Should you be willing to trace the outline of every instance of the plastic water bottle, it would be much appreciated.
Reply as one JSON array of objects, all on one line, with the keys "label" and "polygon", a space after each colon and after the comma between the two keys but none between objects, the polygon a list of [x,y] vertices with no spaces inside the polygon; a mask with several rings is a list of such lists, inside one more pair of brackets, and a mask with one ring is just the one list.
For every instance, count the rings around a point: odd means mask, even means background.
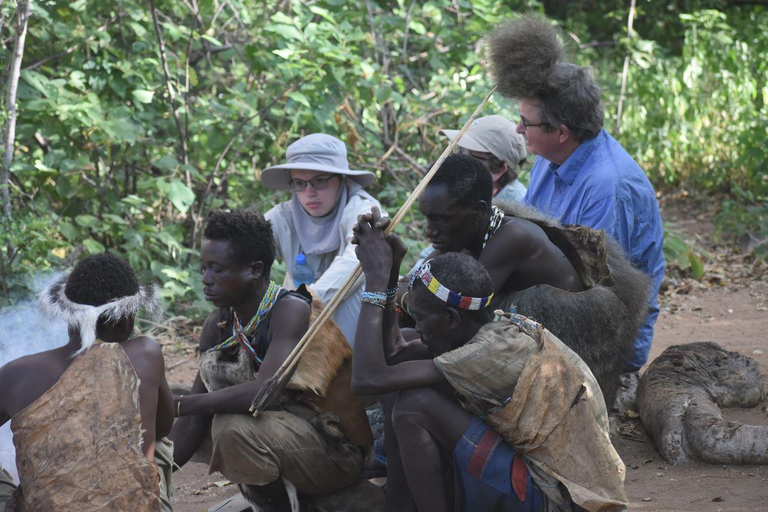
[{"label": "plastic water bottle", "polygon": [[295,261],[292,273],[294,287],[297,288],[302,284],[309,285],[313,283],[314,279],[314,274],[311,268],[307,265],[306,256],[302,253],[298,253],[295,258]]}]

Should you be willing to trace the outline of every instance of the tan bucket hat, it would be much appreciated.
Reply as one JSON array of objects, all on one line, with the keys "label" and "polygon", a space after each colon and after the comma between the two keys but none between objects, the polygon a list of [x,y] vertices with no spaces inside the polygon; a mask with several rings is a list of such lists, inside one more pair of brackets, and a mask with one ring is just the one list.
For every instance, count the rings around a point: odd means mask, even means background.
[{"label": "tan bucket hat", "polygon": [[363,187],[367,187],[375,180],[375,176],[372,172],[360,170],[350,170],[347,158],[347,150],[345,144],[340,140],[330,135],[317,133],[309,135],[295,141],[287,148],[286,155],[287,163],[268,167],[261,172],[261,179],[264,185],[271,189],[289,189],[290,169],[320,171],[348,176]]}]

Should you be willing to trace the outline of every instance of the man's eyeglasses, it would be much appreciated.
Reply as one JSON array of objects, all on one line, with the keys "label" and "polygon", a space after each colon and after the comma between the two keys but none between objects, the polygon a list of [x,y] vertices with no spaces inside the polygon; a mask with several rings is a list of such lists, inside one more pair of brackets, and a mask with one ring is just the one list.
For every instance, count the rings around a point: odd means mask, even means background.
[{"label": "man's eyeglasses", "polygon": [[309,184],[315,190],[322,190],[327,188],[331,179],[339,177],[339,176],[335,174],[315,177],[310,180],[292,179],[289,182],[290,189],[296,192],[303,192]]},{"label": "man's eyeglasses", "polygon": [[529,123],[526,119],[521,117],[520,121],[525,129],[526,130],[531,127],[546,126],[550,126],[551,124],[546,122],[536,123]]}]

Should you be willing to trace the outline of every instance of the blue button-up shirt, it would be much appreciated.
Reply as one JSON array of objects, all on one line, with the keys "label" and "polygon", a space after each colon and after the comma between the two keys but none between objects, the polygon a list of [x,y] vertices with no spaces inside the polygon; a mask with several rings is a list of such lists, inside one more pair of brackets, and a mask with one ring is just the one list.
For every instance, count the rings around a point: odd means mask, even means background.
[{"label": "blue button-up shirt", "polygon": [[640,331],[630,369],[638,369],[647,361],[653,335],[653,328],[659,312],[657,301],[658,291],[664,274],[663,241],[663,226],[654,190],[650,182],[639,166],[617,141],[602,129],[598,136],[584,142],[559,166],[541,157],[537,158],[532,168],[529,186],[524,202],[558,219],[564,224],[577,224],[604,230],[618,241],[633,264],[652,278],[650,312]]}]

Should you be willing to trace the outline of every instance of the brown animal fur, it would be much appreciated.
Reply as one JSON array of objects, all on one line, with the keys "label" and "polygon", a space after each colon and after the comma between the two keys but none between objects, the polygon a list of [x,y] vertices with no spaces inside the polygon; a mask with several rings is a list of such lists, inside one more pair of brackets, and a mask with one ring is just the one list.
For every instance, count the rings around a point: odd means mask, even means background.
[{"label": "brown animal fur", "polygon": [[494,299],[493,306],[508,311],[513,304],[518,313],[534,319],[543,325],[581,357],[597,379],[609,409],[613,404],[620,376],[630,359],[638,328],[647,313],[647,299],[650,281],[645,274],[631,266],[619,246],[602,231],[579,226],[562,226],[555,220],[527,206],[502,204],[502,209],[509,215],[532,221],[541,227],[553,243],[561,249],[580,275],[586,290],[578,293],[567,292],[548,285],[539,285],[523,290],[500,295]]},{"label": "brown animal fur", "polygon": [[[352,349],[335,322],[331,318],[315,336],[300,359],[296,370],[286,387],[293,390],[310,391],[320,396],[325,396],[330,384],[345,361],[352,358]],[[323,312],[323,304],[313,295],[310,319],[310,324]]]},{"label": "brown animal fur", "polygon": [[[351,391],[352,363],[352,349],[333,319],[329,319],[310,343],[299,362],[296,371],[287,385],[287,389],[303,391],[298,399],[319,412],[332,412],[338,416],[344,433],[354,444],[368,448],[372,446],[373,437],[361,397]],[[313,295],[311,318],[312,323],[323,310],[323,304]]]}]

